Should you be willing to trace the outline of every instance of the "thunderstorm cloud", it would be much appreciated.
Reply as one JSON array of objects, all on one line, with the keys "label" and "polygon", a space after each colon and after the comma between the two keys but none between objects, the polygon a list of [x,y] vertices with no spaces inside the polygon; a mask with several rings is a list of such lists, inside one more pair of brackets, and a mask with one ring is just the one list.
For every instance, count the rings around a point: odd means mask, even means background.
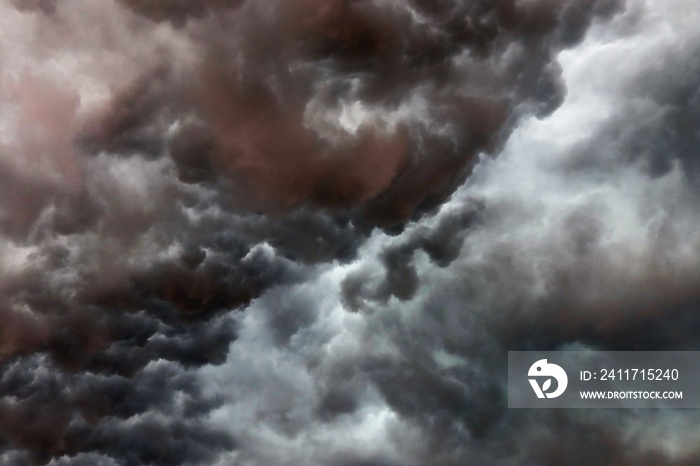
[{"label": "thunderstorm cloud", "polygon": [[508,350],[697,350],[700,344],[700,2],[693,0],[0,0],[0,465],[102,466],[161,465],[331,466],[596,465],[688,466],[700,464],[700,415],[693,410],[508,410],[506,387]]}]

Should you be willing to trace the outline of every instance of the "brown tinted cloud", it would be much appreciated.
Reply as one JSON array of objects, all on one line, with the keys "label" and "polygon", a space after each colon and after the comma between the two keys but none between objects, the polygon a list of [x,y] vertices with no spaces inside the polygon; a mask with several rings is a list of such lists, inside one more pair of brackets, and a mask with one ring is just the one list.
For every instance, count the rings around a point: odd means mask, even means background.
[{"label": "brown tinted cloud", "polygon": [[[553,58],[558,49],[579,39],[593,16],[612,13],[614,2],[569,3],[565,2],[439,2],[435,4],[299,0],[290,2],[248,2],[241,5],[189,2],[192,10],[179,8],[177,2],[127,3],[136,12],[154,20],[177,18],[177,32],[192,41],[201,58],[181,74],[170,69],[177,56],[153,57],[160,71],[144,77],[138,86],[117,94],[107,113],[98,120],[93,148],[162,153],[163,122],[179,122],[170,149],[186,180],[193,169],[201,180],[206,170],[232,179],[265,201],[292,208],[307,203],[335,208],[361,206],[373,223],[390,226],[440,202],[467,176],[479,151],[494,151],[514,121],[511,113],[516,107],[529,106],[540,114],[555,108],[564,93]],[[348,112],[351,105],[368,109],[374,117],[362,119],[353,129],[332,121],[339,112]],[[414,107],[416,101],[423,103],[423,110]]]},{"label": "brown tinted cloud", "polygon": [[[615,95],[620,104],[560,157],[542,162],[536,155],[560,144],[557,133],[543,147],[524,143],[518,158],[511,145],[500,172],[486,161],[479,176],[469,179],[482,154],[498,156],[519,124],[549,117],[566,99],[559,52],[579,45],[589,31],[624,39],[643,30],[643,7],[627,11],[618,1],[379,1],[14,1],[0,5],[7,42],[0,44],[0,370],[0,461],[9,464],[419,464],[692,464],[698,453],[690,449],[672,454],[640,426],[645,416],[632,412],[617,416],[507,412],[503,396],[502,356],[507,349],[553,349],[575,344],[610,349],[685,349],[697,346],[695,249],[673,246],[688,240],[697,202],[693,188],[678,195],[662,181],[675,174],[692,182],[697,167],[692,156],[697,115],[695,47],[677,49],[654,74],[635,71]],[[608,192],[632,178],[641,188],[623,192],[636,209],[649,234],[628,248],[609,239],[630,220],[607,212],[618,199]],[[648,425],[673,425],[677,432],[694,418],[657,415]],[[564,214],[558,199],[571,203]],[[520,183],[539,187],[530,193]]]}]

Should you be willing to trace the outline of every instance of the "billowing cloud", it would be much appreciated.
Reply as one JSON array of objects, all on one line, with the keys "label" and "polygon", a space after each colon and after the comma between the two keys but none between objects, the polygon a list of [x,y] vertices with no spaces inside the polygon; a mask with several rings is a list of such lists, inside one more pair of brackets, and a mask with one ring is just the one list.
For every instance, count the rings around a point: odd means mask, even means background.
[{"label": "billowing cloud", "polygon": [[551,464],[686,465],[698,463],[696,415],[691,412],[514,411],[506,409],[505,364],[507,350],[576,348],[625,349],[697,349],[700,252],[695,122],[698,116],[698,12],[687,2],[588,0],[447,1],[341,0],[244,1],[8,0],[0,4],[0,99],[0,463],[68,465],[195,464],[307,465],[547,465]]},{"label": "billowing cloud", "polygon": [[152,19],[178,18],[176,31],[189,41],[200,57],[179,72],[171,68],[181,52],[164,53],[151,64],[154,72],[117,95],[85,137],[93,150],[115,150],[119,152],[169,152],[183,181],[199,181],[224,176],[271,209],[296,207],[307,202],[318,207],[361,207],[371,223],[390,227],[443,201],[470,172],[478,151],[495,151],[521,112],[533,111],[543,116],[557,106],[565,94],[555,53],[580,39],[593,18],[610,15],[620,7],[615,1],[574,2],[366,2],[297,0],[290,2],[248,2],[232,5],[222,2],[188,2],[193,10],[208,10],[210,14],[192,14],[171,2],[126,2],[134,11]]}]

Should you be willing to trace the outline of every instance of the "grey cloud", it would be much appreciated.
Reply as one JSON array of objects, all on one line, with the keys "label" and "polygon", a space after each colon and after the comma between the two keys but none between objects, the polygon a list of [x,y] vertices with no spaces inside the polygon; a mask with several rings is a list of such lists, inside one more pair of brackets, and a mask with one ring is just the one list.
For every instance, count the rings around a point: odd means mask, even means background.
[{"label": "grey cloud", "polygon": [[[695,45],[688,44],[650,71],[640,64],[639,73],[620,95],[614,95],[612,114],[571,146],[563,144],[536,156],[539,145],[516,145],[528,139],[519,138],[506,150],[507,156],[489,166],[513,171],[493,178],[507,184],[527,175],[529,188],[491,186],[482,178],[475,183],[485,189],[478,222],[459,236],[460,256],[442,265],[426,257],[412,267],[412,289],[424,290],[422,294],[395,297],[408,302],[392,301],[379,289],[396,287],[392,280],[410,260],[416,262],[415,249],[398,240],[366,260],[376,266],[362,266],[342,284],[351,307],[366,312],[379,328],[370,327],[366,333],[386,335],[400,356],[398,360],[375,356],[370,348],[361,358],[367,365],[376,360],[371,379],[391,408],[422,426],[427,445],[423,464],[458,464],[481,457],[490,464],[691,464],[698,456],[694,447],[679,455],[639,443],[627,433],[661,421],[662,414],[605,412],[588,416],[574,412],[524,414],[504,409],[503,367],[505,350],[560,349],[574,344],[612,350],[697,349],[697,279],[698,251],[694,233],[698,221],[693,159],[685,148],[693,144],[694,132],[686,127],[693,120],[695,101],[681,91],[696,87],[678,76],[690,76],[681,70],[692,67]],[[383,256],[404,250],[402,262],[392,262],[391,273],[370,273],[385,267]],[[519,173],[515,154],[529,155],[535,170]],[[659,110],[629,115],[643,97]],[[469,199],[465,198],[446,209],[445,217],[458,209],[469,213]],[[437,365],[433,353],[441,348],[457,358]],[[527,431],[535,426],[549,431],[531,445]],[[666,164],[663,171],[640,161]],[[694,420],[692,412],[671,415]],[[539,193],[543,198],[530,199],[526,196]],[[362,276],[372,286],[362,286]]]},{"label": "grey cloud", "polygon": [[[658,33],[644,22],[649,9],[680,23],[680,14],[652,2],[608,23],[599,21],[623,10],[617,1],[450,2],[446,1],[126,2],[59,2],[39,14],[25,1],[20,12],[3,5],[12,21],[65,32],[60,42],[37,36],[35,47],[75,54],[86,84],[71,87],[52,69],[29,81],[23,93],[0,93],[6,101],[22,103],[20,116],[1,114],[0,121],[23,122],[15,140],[0,143],[1,217],[0,300],[0,461],[9,464],[275,464],[413,465],[694,464],[699,454],[694,446],[672,452],[672,435],[697,435],[694,413],[512,412],[505,407],[505,355],[508,349],[554,349],[575,345],[613,349],[689,349],[697,347],[697,199],[694,189],[695,47],[678,48],[653,71],[637,63],[619,78],[589,57],[607,32],[621,40],[607,44],[607,64],[621,61],[626,45]],[[609,80],[608,106],[592,124],[583,104]],[[96,38],[84,31],[80,7],[96,22],[114,27]],[[20,47],[35,67],[46,52]],[[594,37],[567,56],[558,52],[581,42],[593,27]],[[579,73],[572,55],[601,75]],[[121,64],[106,75],[97,72],[108,60]],[[502,152],[496,160],[477,155]]]},{"label": "grey cloud", "polygon": [[193,19],[200,18],[207,15],[216,14],[222,10],[236,7],[242,4],[245,0],[197,0],[193,1],[181,0],[158,0],[154,1],[134,0],[120,0],[120,2],[131,9],[135,12],[156,21],[170,21],[179,26],[185,25],[189,19]]},{"label": "grey cloud", "polygon": [[[698,246],[695,233],[699,222],[692,161],[686,160],[685,142],[693,138],[677,115],[693,116],[693,99],[670,100],[676,89],[694,87],[683,79],[674,84],[674,67],[667,65],[650,71],[641,62],[632,74],[606,84],[622,92],[604,96],[609,102],[592,125],[580,100],[540,123],[530,120],[517,131],[501,158],[484,164],[470,184],[464,187],[439,211],[391,237],[375,232],[360,252],[360,261],[345,269],[335,284],[348,309],[359,312],[345,315],[330,305],[319,312],[315,325],[300,317],[296,338],[277,340],[278,352],[290,345],[294,357],[303,357],[314,376],[314,410],[307,399],[282,410],[286,414],[304,412],[310,419],[305,430],[311,439],[352,436],[348,424],[368,412],[390,412],[403,429],[384,418],[375,442],[367,441],[355,449],[329,442],[312,450],[310,464],[417,464],[456,465],[470,462],[501,465],[606,464],[646,464],[685,465],[697,462],[695,412],[601,411],[510,411],[505,406],[505,352],[511,349],[558,349],[582,346],[604,349],[697,349]],[[645,25],[616,47],[586,44],[590,65],[597,59],[618,60],[639,37],[650,33]],[[662,111],[628,116],[640,95],[663,102]],[[588,75],[579,70],[570,76],[573,84],[590,90],[578,98],[594,98],[600,82],[582,83]],[[676,54],[688,53],[688,58],[662,61],[692,68],[694,45],[680,51],[665,43]],[[682,163],[659,170],[638,162],[653,157]],[[257,312],[277,314],[276,304],[263,298],[254,307]],[[664,52],[652,43],[638,47],[635,58]],[[345,331],[326,337],[322,329],[343,318]],[[240,353],[256,347],[246,338],[234,345]],[[280,439],[276,451],[303,455]],[[668,83],[672,91],[643,87],[640,83]],[[230,419],[240,419],[242,406],[229,406]],[[292,368],[278,371],[275,377],[294,377]],[[258,458],[256,450],[243,449],[244,458]],[[271,421],[268,425],[284,440],[286,434]],[[678,439],[687,439],[689,447],[677,449]],[[662,4],[649,4],[653,12],[664,11]],[[671,7],[669,21],[681,21]],[[324,426],[323,434],[313,434],[319,422]],[[235,368],[239,362],[232,356],[226,364]],[[256,327],[247,338],[266,332]],[[431,252],[437,246],[446,246],[441,254]],[[651,153],[636,149],[653,144]],[[618,67],[607,71],[611,82]],[[319,282],[318,294],[329,285]],[[679,137],[660,138],[668,132]]]},{"label": "grey cloud", "polygon": [[[188,77],[168,70],[172,55],[163,55],[156,75],[145,75],[138,86],[116,96],[112,108],[85,135],[95,150],[112,149],[123,152],[162,152],[165,143],[184,181],[201,182],[223,174],[261,199],[286,208],[306,203],[336,208],[363,205],[364,215],[371,223],[389,227],[442,202],[469,173],[479,150],[495,151],[520,113],[529,109],[543,115],[560,104],[564,91],[554,57],[557,51],[580,40],[593,18],[610,15],[620,7],[616,1],[570,2],[451,2],[394,4],[390,2],[317,2],[306,0],[275,4],[248,2],[223,14],[202,16],[182,31],[204,54]],[[351,104],[364,106],[378,121],[362,119],[354,131],[330,122]],[[169,141],[158,141],[163,121],[177,125]],[[159,2],[151,7],[164,15],[177,2]],[[190,2],[193,8],[214,8],[225,2]],[[420,115],[407,116],[416,101],[426,104]]]},{"label": "grey cloud", "polygon": [[203,422],[204,416],[219,404],[218,400],[207,399],[202,393],[196,378],[176,364],[153,363],[131,378],[114,375],[63,372],[44,357],[11,363],[5,371],[1,383],[5,398],[2,404],[4,441],[24,451],[19,461],[44,464],[53,456],[57,458],[61,456],[76,457],[76,462],[80,464],[80,453],[96,453],[119,464],[194,464],[209,461],[223,451],[235,449],[235,440],[224,431],[213,429]]}]

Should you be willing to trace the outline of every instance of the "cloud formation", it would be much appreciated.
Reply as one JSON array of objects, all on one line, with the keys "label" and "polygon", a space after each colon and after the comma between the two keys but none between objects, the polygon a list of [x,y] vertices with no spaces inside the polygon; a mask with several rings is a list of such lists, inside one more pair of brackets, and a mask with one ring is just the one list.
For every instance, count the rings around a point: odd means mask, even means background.
[{"label": "cloud formation", "polygon": [[450,1],[338,0],[247,1],[9,0],[0,4],[4,40],[0,47],[0,434],[0,463],[68,465],[196,464],[307,465],[548,465],[552,464],[687,465],[698,463],[696,415],[691,412],[508,411],[505,400],[505,354],[510,350],[575,348],[626,349],[697,349],[700,252],[695,123],[698,117],[698,12],[686,2],[587,0]]}]

